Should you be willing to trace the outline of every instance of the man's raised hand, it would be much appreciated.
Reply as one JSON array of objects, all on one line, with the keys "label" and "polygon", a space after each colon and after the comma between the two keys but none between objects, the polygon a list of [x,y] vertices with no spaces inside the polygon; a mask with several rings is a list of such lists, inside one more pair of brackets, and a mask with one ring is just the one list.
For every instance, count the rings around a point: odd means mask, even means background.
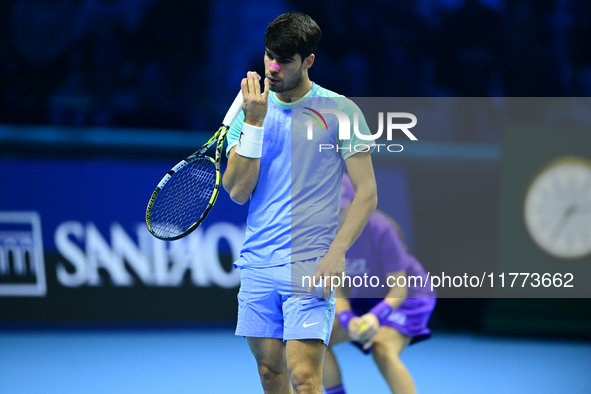
[{"label": "man's raised hand", "polygon": [[262,127],[264,119],[267,113],[268,106],[269,82],[267,78],[264,79],[264,91],[261,95],[259,78],[260,78],[256,72],[247,72],[247,78],[242,79],[241,86],[243,97],[243,109],[245,116],[244,122],[257,127]]}]

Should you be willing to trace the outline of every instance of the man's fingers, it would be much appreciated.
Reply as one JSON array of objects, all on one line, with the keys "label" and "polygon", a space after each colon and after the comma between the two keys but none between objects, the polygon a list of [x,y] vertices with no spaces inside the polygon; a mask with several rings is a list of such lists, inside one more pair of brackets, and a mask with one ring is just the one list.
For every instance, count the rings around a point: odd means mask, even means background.
[{"label": "man's fingers", "polygon": [[253,72],[249,72],[248,75],[248,89],[250,94],[253,94],[255,91],[255,83],[256,77],[255,77]]},{"label": "man's fingers", "polygon": [[316,272],[312,278],[310,282],[310,286],[308,288],[308,292],[312,292],[314,287],[323,287],[329,291],[325,291],[325,295],[328,295],[330,292],[332,284],[332,278],[336,276],[336,277],[340,279],[339,275],[333,274],[335,275],[329,275],[325,273],[321,272]]},{"label": "man's fingers", "polygon": [[243,78],[241,82],[241,88],[243,96],[243,98],[246,98],[248,94],[248,80],[247,78]]},{"label": "man's fingers", "polygon": [[308,292],[312,292],[319,278],[321,279],[321,277],[319,271],[317,271],[314,275],[307,290]]},{"label": "man's fingers", "polygon": [[254,85],[254,92],[257,98],[261,95],[260,89],[260,85],[258,73],[254,72],[251,74],[253,75]]},{"label": "man's fingers", "polygon": [[267,101],[269,93],[269,86],[270,88],[269,80],[270,79],[266,78],[264,80],[264,86],[263,97],[265,101]]},{"label": "man's fingers", "polygon": [[[330,281],[330,276],[326,275],[325,273],[321,271],[317,271],[313,276],[307,291],[312,292],[315,286],[316,287],[322,287],[326,290],[324,293],[326,297],[330,291],[331,282]],[[329,292],[326,292],[327,288]]]}]

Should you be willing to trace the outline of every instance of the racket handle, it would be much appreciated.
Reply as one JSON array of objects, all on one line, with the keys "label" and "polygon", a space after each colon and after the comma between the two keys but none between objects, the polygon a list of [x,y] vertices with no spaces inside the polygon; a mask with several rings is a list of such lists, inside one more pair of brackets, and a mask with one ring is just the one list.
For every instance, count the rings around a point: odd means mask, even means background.
[{"label": "racket handle", "polygon": [[[225,126],[231,126],[237,118],[239,114],[242,109],[243,99],[242,91],[239,91],[237,95],[230,108],[226,114],[222,123]],[[258,77],[260,82],[261,79],[260,74]]]}]

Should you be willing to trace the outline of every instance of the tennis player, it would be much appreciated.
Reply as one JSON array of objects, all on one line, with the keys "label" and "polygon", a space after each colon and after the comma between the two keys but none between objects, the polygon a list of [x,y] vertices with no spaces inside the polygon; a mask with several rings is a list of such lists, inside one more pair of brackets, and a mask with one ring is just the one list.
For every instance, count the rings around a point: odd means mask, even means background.
[{"label": "tennis player", "polygon": [[[380,286],[350,286],[350,298],[344,298],[343,288],[337,288],[337,299],[336,303],[337,315],[329,347],[325,355],[323,377],[323,384],[327,394],[345,394],[341,374],[337,360],[331,348],[336,344],[352,341],[366,354],[372,354],[374,360],[393,393],[400,394],[417,393],[412,377],[399,357],[405,347],[431,337],[431,332],[426,326],[435,305],[435,295],[428,285],[427,276],[421,264],[406,250],[399,227],[390,217],[377,210],[371,217],[362,233],[347,253],[346,273],[355,284],[355,278],[365,275],[378,277],[383,285],[389,277],[390,286],[386,286],[387,295],[383,297],[384,289]],[[342,181],[341,216],[346,216],[355,194],[350,180],[345,173]],[[412,276],[422,278],[417,281],[412,281],[410,287],[406,280]]]},{"label": "tennis player", "polygon": [[[313,141],[298,136],[306,135],[304,122],[296,121],[296,114],[302,115],[304,107],[312,107],[321,102],[347,114],[353,124],[353,113],[360,110],[349,100],[312,82],[308,73],[315,60],[314,52],[321,37],[321,29],[309,16],[301,13],[289,12],[278,17],[267,28],[265,36],[265,79],[262,93],[257,73],[249,72],[241,84],[244,100],[242,112],[228,133],[228,163],[222,183],[234,202],[243,204],[250,200],[246,234],[239,259],[233,264],[242,271],[236,335],[245,336],[257,363],[261,382],[265,393],[322,393],[322,373],[323,357],[330,338],[335,312],[335,301],[317,278],[342,274],[345,266],[345,252],[360,233],[377,205],[376,187],[370,153],[374,146],[373,142],[359,140],[355,133],[347,140],[339,140],[336,115],[325,115],[327,128],[315,132]],[[341,179],[346,166],[356,193],[347,216],[338,233]],[[299,285],[296,272],[305,273],[317,279]],[[359,117],[359,131],[367,135],[371,134],[361,113]],[[318,150],[317,143],[338,145],[340,149]],[[350,149],[354,144],[367,144],[367,149]]]}]

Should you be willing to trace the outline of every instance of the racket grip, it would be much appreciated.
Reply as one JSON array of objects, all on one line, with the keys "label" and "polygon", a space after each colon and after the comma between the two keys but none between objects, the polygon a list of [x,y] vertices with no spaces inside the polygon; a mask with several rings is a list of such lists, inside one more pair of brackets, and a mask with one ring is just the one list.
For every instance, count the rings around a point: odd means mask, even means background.
[{"label": "racket grip", "polygon": [[[242,91],[239,91],[230,108],[227,112],[223,120],[222,124],[225,126],[231,126],[237,118],[239,114],[242,109],[243,99]],[[261,79],[260,74],[258,77],[260,82]]]}]

